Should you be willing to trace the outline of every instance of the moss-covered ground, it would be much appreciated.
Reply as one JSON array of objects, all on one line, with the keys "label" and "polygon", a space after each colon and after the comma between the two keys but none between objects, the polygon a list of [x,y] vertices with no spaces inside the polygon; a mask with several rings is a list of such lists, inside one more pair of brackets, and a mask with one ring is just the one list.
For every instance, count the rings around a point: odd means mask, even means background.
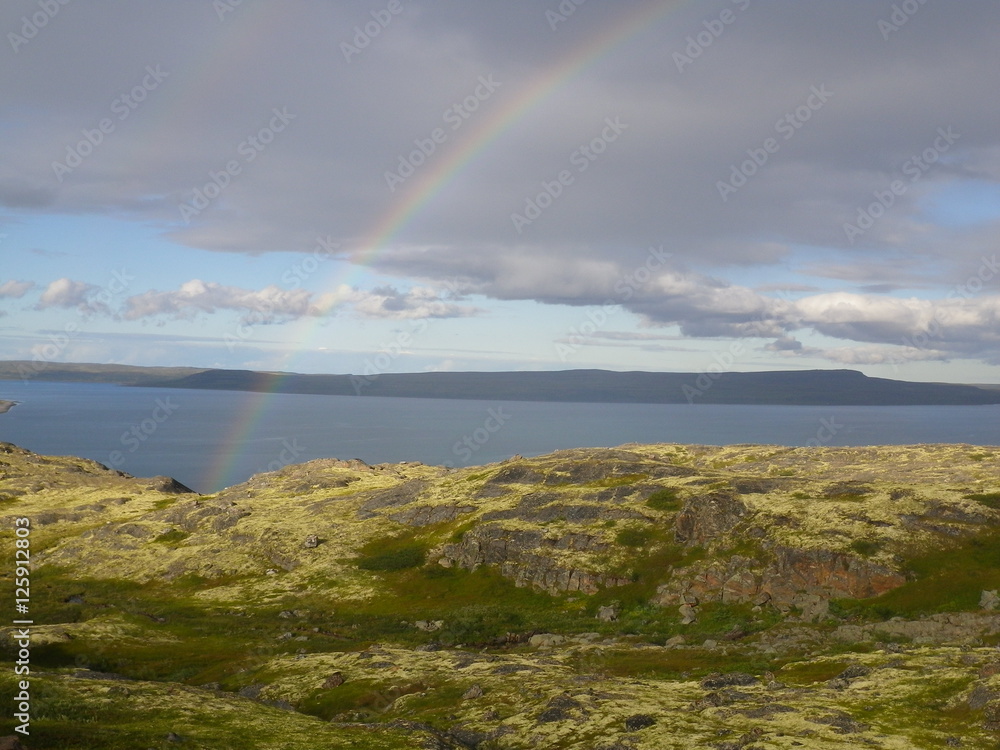
[{"label": "moss-covered ground", "polygon": [[[208,497],[185,494],[160,481],[125,478],[80,459],[39,457],[8,445],[0,454],[0,540],[11,553],[15,517],[31,518],[32,717],[28,748],[444,748],[590,750],[601,748],[880,748],[998,747],[1000,736],[989,723],[991,701],[1000,699],[1000,624],[979,609],[983,590],[1000,589],[1000,521],[996,449],[965,446],[905,446],[865,449],[789,449],[765,446],[626,446],[615,451],[573,451],[459,471],[413,464],[373,467],[330,460],[285,469]],[[806,623],[775,607],[722,599],[700,602],[695,622],[685,625],[677,607],[656,604],[657,590],[675,574],[732,557],[752,565],[770,565],[776,545],[829,550],[900,571],[907,582],[869,600],[835,598],[828,617]],[[696,544],[677,540],[673,525],[690,498],[709,492],[732,492],[749,511],[731,533]],[[983,630],[920,640],[899,634],[898,622],[975,611]],[[526,584],[510,571],[528,566],[576,571],[617,581],[588,590]],[[16,645],[8,630],[0,654],[0,691],[14,694]],[[13,730],[11,711],[0,717],[0,736]],[[505,565],[490,561],[504,539]],[[853,641],[838,636],[849,625],[861,634]]]}]

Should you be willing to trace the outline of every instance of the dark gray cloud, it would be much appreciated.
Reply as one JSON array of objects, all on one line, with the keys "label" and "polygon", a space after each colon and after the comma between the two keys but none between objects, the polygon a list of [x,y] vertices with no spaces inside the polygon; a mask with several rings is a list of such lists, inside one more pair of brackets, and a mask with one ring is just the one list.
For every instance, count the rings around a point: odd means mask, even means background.
[{"label": "dark gray cloud", "polygon": [[[564,305],[620,304],[651,325],[676,325],[685,336],[751,336],[778,340],[774,348],[796,356],[817,352],[795,344],[793,333],[806,330],[864,345],[895,345],[942,313],[935,349],[959,356],[995,357],[997,273],[979,273],[1000,240],[1000,222],[960,226],[935,220],[931,209],[947,185],[1000,181],[1000,132],[997,128],[1000,6],[993,0],[923,3],[898,29],[886,26],[898,5],[889,1],[587,2],[554,28],[545,13],[559,4],[514,0],[500,4],[406,0],[372,40],[355,37],[386,5],[359,1],[243,3],[221,17],[206,0],[144,3],[111,0],[97,4],[70,3],[25,43],[8,36],[0,78],[4,94],[0,208],[57,214],[97,213],[147,222],[178,243],[212,251],[253,254],[309,248],[318,233],[336,238],[349,256],[415,288],[377,290],[346,299],[363,315],[400,318],[475,314],[447,299],[447,290]],[[152,291],[130,298],[125,318],[184,315],[222,309],[260,312],[266,300],[282,316],[316,315],[331,308],[303,293],[237,289],[218,281],[197,290]],[[20,0],[0,8],[0,31],[18,36],[38,4]],[[610,46],[602,44],[627,17],[658,6],[663,13]],[[75,305],[88,291],[62,282],[46,290],[41,305]],[[705,47],[698,41],[726,9],[734,19]],[[762,285],[742,282],[743,276],[772,267],[785,276]],[[670,256],[649,265],[651,246]],[[978,288],[947,297],[978,277]],[[904,299],[914,291],[937,302]]]}]

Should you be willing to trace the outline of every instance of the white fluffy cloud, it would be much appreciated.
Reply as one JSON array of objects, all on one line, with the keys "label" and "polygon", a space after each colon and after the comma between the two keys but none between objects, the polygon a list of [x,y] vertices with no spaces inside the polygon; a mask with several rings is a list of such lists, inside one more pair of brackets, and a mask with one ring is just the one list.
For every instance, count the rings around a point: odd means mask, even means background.
[{"label": "white fluffy cloud", "polygon": [[130,297],[125,302],[124,318],[128,320],[160,316],[185,319],[193,317],[199,313],[211,314],[221,310],[236,310],[245,314],[256,313],[261,322],[276,322],[311,315],[318,315],[321,311],[312,303],[313,295],[305,290],[284,290],[273,285],[260,290],[248,290],[194,279],[182,284],[178,290],[164,292],[152,291]]},{"label": "white fluffy cloud", "polygon": [[63,277],[48,284],[37,305],[38,309],[59,308],[87,307],[91,299],[100,289],[95,285]]},{"label": "white fluffy cloud", "polygon": [[34,282],[24,281],[9,280],[0,284],[0,298],[6,297],[15,298],[21,298],[30,290],[35,286]]},{"label": "white fluffy cloud", "polygon": [[162,317],[176,319],[190,319],[200,314],[212,314],[222,311],[238,311],[245,318],[263,324],[281,323],[306,317],[319,317],[334,313],[337,309],[352,309],[364,317],[398,319],[461,317],[477,313],[475,308],[445,302],[434,289],[418,287],[403,291],[390,287],[380,287],[373,290],[362,290],[342,285],[330,293],[318,294],[302,289],[287,290],[272,285],[259,290],[250,290],[194,279],[171,291],[149,291],[126,299],[123,314],[126,320]]}]

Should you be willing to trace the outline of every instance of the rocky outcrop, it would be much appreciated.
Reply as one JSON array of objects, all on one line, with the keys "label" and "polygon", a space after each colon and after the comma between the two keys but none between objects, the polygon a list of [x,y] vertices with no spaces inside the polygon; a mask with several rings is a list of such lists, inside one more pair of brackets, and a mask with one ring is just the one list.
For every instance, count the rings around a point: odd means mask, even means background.
[{"label": "rocky outcrop", "polygon": [[519,586],[530,586],[553,594],[568,591],[595,593],[604,586],[624,585],[630,580],[563,564],[556,553],[563,551],[605,551],[609,545],[598,536],[580,532],[569,532],[551,536],[540,530],[509,529],[498,524],[485,524],[466,533],[460,542],[443,545],[438,562],[447,567],[455,565],[472,571],[482,565],[495,565],[502,576],[512,579]]},{"label": "rocky outcrop", "polygon": [[723,536],[730,531],[749,515],[749,510],[736,494],[731,492],[715,492],[707,494],[690,497],[685,502],[675,521],[675,538],[677,542],[688,545],[704,545]]},{"label": "rocky outcrop", "polygon": [[[480,521],[518,520],[530,523],[544,524],[556,521],[564,521],[572,523],[587,523],[599,521],[634,519],[648,520],[643,514],[635,510],[618,507],[613,503],[618,496],[611,491],[602,496],[596,493],[586,498],[589,502],[572,502],[558,492],[533,492],[523,496],[515,507],[502,510],[488,511],[480,516]],[[622,490],[628,488],[616,488]]]},{"label": "rocky outcrop", "polygon": [[209,500],[195,499],[179,502],[159,514],[153,514],[153,519],[160,520],[178,527],[188,532],[193,532],[201,528],[208,519],[212,519],[208,526],[214,531],[218,532],[234,527],[241,519],[250,515],[250,511],[237,506],[231,500]]},{"label": "rocky outcrop", "polygon": [[950,643],[961,644],[973,642],[982,637],[1000,633],[1000,614],[994,614],[967,612],[938,613],[918,620],[907,620],[897,617],[884,622],[880,622],[863,625],[845,624],[840,626],[833,632],[832,637],[840,642],[857,642],[884,639],[888,637],[911,641],[917,645]]},{"label": "rocky outcrop", "polygon": [[883,565],[851,555],[822,549],[798,549],[779,547],[771,551],[772,559],[767,562],[739,555],[733,555],[724,559],[716,558],[672,571],[671,579],[659,587],[654,602],[662,606],[672,607],[697,602],[752,603],[756,605],[772,605],[786,612],[793,607],[799,609],[804,619],[816,619],[826,614],[825,602],[832,598],[867,598],[877,596],[907,582],[902,574]]},{"label": "rocky outcrop", "polygon": [[420,494],[429,486],[429,482],[422,480],[409,480],[388,489],[373,493],[360,507],[357,514],[360,519],[368,519],[376,516],[376,511],[389,508],[407,505],[417,500]]},{"label": "rocky outcrop", "polygon": [[830,597],[866,598],[878,596],[905,583],[907,579],[902,574],[885,566],[857,556],[825,549],[800,549],[780,547],[774,550],[777,560],[766,570],[762,588],[776,601],[801,592],[817,594]]},{"label": "rocky outcrop", "polygon": [[193,490],[182,484],[173,478],[165,476],[158,476],[146,480],[148,489],[152,491],[168,494],[195,494]]},{"label": "rocky outcrop", "polygon": [[420,527],[442,523],[454,520],[457,516],[476,511],[476,506],[466,505],[441,504],[430,506],[416,506],[387,516],[392,520],[412,526]]}]

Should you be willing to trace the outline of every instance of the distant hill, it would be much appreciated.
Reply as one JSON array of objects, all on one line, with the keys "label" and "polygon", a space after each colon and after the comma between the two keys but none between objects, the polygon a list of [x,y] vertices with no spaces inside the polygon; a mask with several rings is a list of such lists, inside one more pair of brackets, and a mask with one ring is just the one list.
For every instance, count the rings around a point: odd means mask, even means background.
[{"label": "distant hill", "polygon": [[[619,403],[692,403],[782,405],[983,405],[1000,403],[1000,389],[956,384],[911,382],[869,377],[857,371],[841,370],[703,373],[623,372],[584,370],[513,372],[451,372],[383,374],[373,376],[308,374],[189,368],[147,368],[112,365],[52,364],[32,377],[52,381],[105,382],[139,386],[309,394],[422,398]],[[0,362],[0,379],[20,379],[29,362]]]},{"label": "distant hill", "polygon": [[205,368],[181,367],[149,367],[109,364],[42,362],[16,360],[12,361],[0,361],[0,380],[30,380],[64,382],[81,382],[110,383],[122,385],[147,385],[151,383],[180,378],[196,373],[205,372]]}]

